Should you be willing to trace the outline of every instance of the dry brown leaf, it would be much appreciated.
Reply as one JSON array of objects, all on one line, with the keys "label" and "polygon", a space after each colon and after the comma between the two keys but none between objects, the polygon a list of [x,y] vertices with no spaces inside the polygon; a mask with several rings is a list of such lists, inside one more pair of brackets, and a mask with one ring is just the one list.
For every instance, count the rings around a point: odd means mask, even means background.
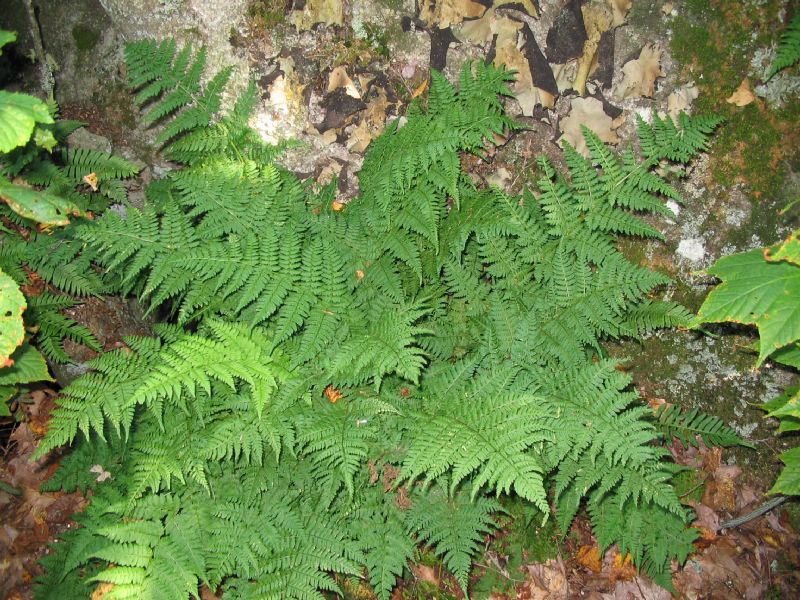
[{"label": "dry brown leaf", "polygon": [[522,586],[525,595],[520,597],[530,598],[530,600],[553,600],[571,597],[564,563],[560,558],[551,559],[546,562],[529,565],[525,567],[529,575],[528,579]]},{"label": "dry brown leaf", "polygon": [[628,581],[618,581],[612,593],[605,593],[600,596],[604,600],[672,600],[672,595],[667,591],[654,583],[650,579],[641,577],[636,577],[632,580]]},{"label": "dry brown leaf", "polygon": [[751,103],[756,99],[750,87],[749,78],[744,78],[738,87],[731,96],[726,99],[726,102],[741,107],[745,106]]},{"label": "dry brown leaf", "polygon": [[440,578],[433,567],[427,565],[415,564],[411,566],[412,572],[417,579],[423,581],[427,582],[437,587],[440,585]]},{"label": "dry brown leaf", "polygon": [[422,2],[420,7],[419,18],[429,25],[433,25],[439,28],[443,29],[460,23],[466,19],[471,19],[481,17],[487,9],[485,6],[473,0],[435,0]]},{"label": "dry brown leaf", "polygon": [[386,120],[389,103],[387,95],[383,88],[379,88],[376,97],[371,100],[364,111],[362,120],[351,132],[346,144],[348,149],[355,152],[364,152],[371,141],[375,137],[383,130]]},{"label": "dry brown leaf", "polygon": [[566,63],[560,64],[551,64],[557,87],[560,93],[573,88],[576,77],[579,64],[578,59],[574,59]]},{"label": "dry brown leaf", "polygon": [[588,157],[589,153],[580,126],[584,125],[593,131],[604,142],[614,144],[619,143],[619,138],[613,129],[613,119],[604,112],[602,102],[592,97],[585,98],[572,98],[571,103],[571,109],[569,115],[560,121],[560,126],[562,133],[559,143],[568,142],[579,152]]},{"label": "dry brown leaf", "polygon": [[602,561],[599,547],[597,546],[584,545],[579,548],[576,555],[576,559],[579,564],[596,573],[602,572]]},{"label": "dry brown leaf", "polygon": [[496,34],[499,38],[497,44],[507,44],[509,39],[513,39],[513,42],[516,46],[516,32],[522,27],[522,23],[504,16],[496,14],[494,6],[486,11],[481,18],[463,23],[458,31],[458,35],[459,39],[480,45],[491,41]]},{"label": "dry brown leaf", "polygon": [[97,475],[95,482],[101,483],[107,480],[112,478],[111,473],[103,468],[101,464],[94,464],[88,471]]},{"label": "dry brown leaf", "polygon": [[663,4],[661,9],[662,13],[666,16],[670,16],[672,14],[674,7],[672,1],[668,1]]},{"label": "dry brown leaf", "polygon": [[614,97],[619,100],[631,97],[653,97],[656,79],[664,75],[660,65],[662,50],[657,44],[646,44],[642,49],[638,58],[630,61],[623,66],[624,77],[614,92]]},{"label": "dry brown leaf", "polygon": [[691,109],[691,104],[699,96],[699,90],[693,83],[679,88],[673,91],[667,98],[667,113],[677,125],[680,112],[690,113]]},{"label": "dry brown leaf", "polygon": [[82,180],[91,188],[94,193],[98,190],[98,179],[97,174],[93,172],[83,176]]},{"label": "dry brown leaf", "polygon": [[329,76],[327,89],[327,93],[330,93],[340,88],[344,88],[346,93],[353,98],[361,99],[361,95],[352,80],[348,75],[345,66],[338,66],[332,70]]},{"label": "dry brown leaf", "polygon": [[612,20],[612,27],[616,27],[625,23],[628,11],[630,10],[632,4],[632,0],[607,0],[612,12],[613,17]]},{"label": "dry brown leaf", "polygon": [[575,79],[571,87],[581,95],[585,94],[587,81],[596,57],[602,34],[614,27],[615,17],[611,4],[605,0],[594,0],[581,6],[584,25],[587,35],[587,39],[584,43],[583,52],[579,60]]},{"label": "dry brown leaf", "polygon": [[413,92],[410,99],[415,99],[424,93],[428,86],[429,80],[425,78]]},{"label": "dry brown leaf", "polygon": [[350,150],[354,152],[360,153],[365,151],[372,139],[372,134],[366,120],[362,120],[351,133],[346,143],[346,147]]},{"label": "dry brown leaf", "polygon": [[288,21],[300,30],[310,29],[314,24],[319,23],[334,25],[344,25],[344,11],[343,0],[307,0],[301,10],[294,10]]}]

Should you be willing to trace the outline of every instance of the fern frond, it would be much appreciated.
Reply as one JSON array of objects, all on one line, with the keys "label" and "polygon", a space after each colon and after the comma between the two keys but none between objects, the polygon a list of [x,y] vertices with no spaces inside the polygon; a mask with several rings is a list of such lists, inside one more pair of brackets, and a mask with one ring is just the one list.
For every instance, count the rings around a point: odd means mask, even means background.
[{"label": "fern frond", "polygon": [[36,342],[38,347],[50,360],[61,363],[70,362],[71,358],[64,349],[63,344],[64,340],[68,339],[76,343],[84,345],[97,352],[101,351],[101,347],[92,332],[86,327],[63,315],[60,311],[75,305],[74,301],[65,296],[55,296],[48,293],[37,296],[28,297],[28,308],[26,314],[26,320],[29,325],[38,327],[36,334]]},{"label": "fern frond", "polygon": [[494,498],[482,497],[472,502],[459,493],[449,497],[439,488],[434,488],[425,493],[416,495],[411,508],[407,513],[406,521],[409,531],[416,533],[419,539],[433,547],[437,556],[441,557],[448,569],[452,572],[465,594],[468,594],[468,578],[473,559],[484,547],[483,541],[485,536],[493,532],[498,527],[492,515],[503,511],[501,506]]},{"label": "fern frond", "polygon": [[769,79],[779,71],[792,65],[800,60],[800,13],[794,15],[794,17],[786,29],[781,35],[777,53],[773,63],[765,76]]},{"label": "fern frond", "polygon": [[722,446],[726,447],[737,445],[754,447],[751,443],[745,441],[731,428],[720,419],[712,415],[703,413],[696,408],[689,411],[683,411],[674,405],[665,403],[658,408],[655,415],[658,425],[667,443],[671,444],[673,438],[678,438],[684,445],[699,447],[698,439],[708,446]]}]

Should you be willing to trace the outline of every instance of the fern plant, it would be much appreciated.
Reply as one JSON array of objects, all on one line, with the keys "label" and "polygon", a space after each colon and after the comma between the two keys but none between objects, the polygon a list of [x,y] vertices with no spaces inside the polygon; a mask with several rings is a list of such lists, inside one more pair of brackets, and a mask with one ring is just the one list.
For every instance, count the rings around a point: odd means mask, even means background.
[{"label": "fern plant", "polygon": [[[617,157],[587,130],[590,160],[567,148],[568,179],[542,158],[539,187],[517,199],[495,189],[479,190],[461,168],[461,152],[483,153],[494,134],[518,127],[502,110],[511,73],[481,63],[464,68],[458,89],[434,73],[426,110],[415,104],[402,128],[396,121],[370,147],[359,175],[362,193],[342,211],[332,209],[333,187],[316,192],[272,161],[281,149],[262,143],[246,124],[255,93],[252,86],[227,114],[219,114],[219,99],[227,71],[200,85],[203,54],[145,40],[127,47],[130,82],[170,157],[185,166],[150,185],[144,208],[129,206],[71,229],[72,238],[106,273],[102,282],[174,317],[154,338],[128,338],[127,347],[99,356],[90,372],[65,389],[37,456],[68,443],[75,448],[56,484],[66,489],[88,484],[96,491],[78,530],[57,547],[38,594],[106,582],[114,598],[196,598],[200,584],[234,598],[316,599],[338,590],[335,573],[365,577],[381,599],[388,599],[418,544],[429,545],[467,592],[469,568],[483,538],[496,527],[500,493],[521,496],[566,528],[584,505],[603,548],[616,542],[648,573],[668,587],[672,559],[684,560],[696,535],[669,481],[676,470],[656,443],[661,434],[651,412],[629,388],[629,379],[603,356],[602,341],[689,321],[685,308],[655,299],[654,290],[670,280],[627,261],[614,245],[618,235],[658,236],[637,214],[666,211],[658,196],[678,197],[676,190],[654,172],[657,166],[687,161],[701,149],[716,120],[682,118],[680,126],[639,123],[645,159],[629,150]],[[113,462],[111,479],[99,484],[79,475],[100,459]]]}]

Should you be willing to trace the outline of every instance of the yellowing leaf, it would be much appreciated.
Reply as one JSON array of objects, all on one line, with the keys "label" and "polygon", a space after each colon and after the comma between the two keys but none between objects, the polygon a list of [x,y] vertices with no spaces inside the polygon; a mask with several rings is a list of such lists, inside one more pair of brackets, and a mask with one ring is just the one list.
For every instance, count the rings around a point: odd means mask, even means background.
[{"label": "yellowing leaf", "polygon": [[27,305],[24,297],[15,281],[0,269],[0,367],[8,365],[9,357],[24,340],[24,329],[22,315]]},{"label": "yellowing leaf", "polygon": [[576,559],[578,563],[592,571],[598,573],[602,571],[602,564],[599,546],[594,546],[585,545],[580,547],[576,555]]},{"label": "yellowing leaf", "polygon": [[0,199],[4,200],[14,212],[26,218],[46,226],[62,226],[68,224],[70,215],[79,215],[80,211],[77,206],[68,200],[45,191],[40,191],[14,184],[0,178]]}]

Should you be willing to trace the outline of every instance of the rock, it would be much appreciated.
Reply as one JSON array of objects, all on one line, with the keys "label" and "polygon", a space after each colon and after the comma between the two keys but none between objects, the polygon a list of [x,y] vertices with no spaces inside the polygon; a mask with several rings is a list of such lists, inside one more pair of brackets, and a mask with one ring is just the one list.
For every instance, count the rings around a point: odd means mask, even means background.
[{"label": "rock", "polygon": [[581,10],[582,0],[570,0],[555,19],[552,26],[548,32],[546,40],[547,47],[545,53],[549,62],[561,64],[578,57],[583,53],[584,42],[588,39]]},{"label": "rock", "polygon": [[681,239],[677,249],[677,254],[686,259],[692,262],[697,263],[701,262],[705,256],[705,249],[703,240],[701,238]]},{"label": "rock", "polygon": [[112,143],[108,138],[93,133],[82,127],[75,131],[66,138],[66,143],[69,148],[81,148],[109,153],[112,153]]}]

